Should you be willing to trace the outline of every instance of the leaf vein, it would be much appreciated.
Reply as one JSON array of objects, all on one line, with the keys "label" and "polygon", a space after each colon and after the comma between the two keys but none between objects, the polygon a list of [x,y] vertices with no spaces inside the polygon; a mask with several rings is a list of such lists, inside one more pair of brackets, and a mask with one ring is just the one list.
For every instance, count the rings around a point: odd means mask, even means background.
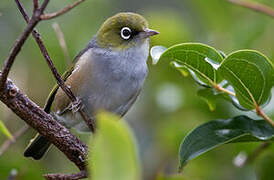
[{"label": "leaf vein", "polygon": [[[240,83],[249,95],[252,101],[251,102],[252,103],[255,105],[257,104],[256,101],[255,101],[253,96],[249,90],[237,75],[227,67],[223,67],[228,70],[229,73],[237,79],[238,79]],[[250,102],[250,99],[243,94],[241,93],[243,97],[248,98],[246,99]],[[239,92],[241,92],[236,86],[235,88],[239,90]]]}]

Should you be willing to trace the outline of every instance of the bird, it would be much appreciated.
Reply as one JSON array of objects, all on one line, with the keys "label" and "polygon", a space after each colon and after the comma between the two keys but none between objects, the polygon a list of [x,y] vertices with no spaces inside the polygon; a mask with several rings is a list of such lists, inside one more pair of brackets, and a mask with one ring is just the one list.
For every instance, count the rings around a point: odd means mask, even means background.
[{"label": "bird", "polygon": [[[74,95],[80,100],[82,109],[87,115],[93,119],[98,111],[103,110],[111,112],[120,116],[124,116],[136,100],[139,95],[148,73],[147,61],[149,53],[150,36],[160,34],[156,30],[149,29],[147,20],[142,15],[131,12],[120,12],[109,18],[103,23],[97,32],[92,38],[84,49],[75,57],[71,66],[62,76],[65,83],[71,90]],[[62,89],[55,85],[47,99],[44,107],[44,111],[51,114],[58,122],[68,128],[73,128],[81,132],[89,132],[90,130],[77,110],[74,105]],[[31,157],[36,160],[40,160],[50,147],[51,143],[44,136],[37,134],[30,142],[24,153],[24,157]]]}]

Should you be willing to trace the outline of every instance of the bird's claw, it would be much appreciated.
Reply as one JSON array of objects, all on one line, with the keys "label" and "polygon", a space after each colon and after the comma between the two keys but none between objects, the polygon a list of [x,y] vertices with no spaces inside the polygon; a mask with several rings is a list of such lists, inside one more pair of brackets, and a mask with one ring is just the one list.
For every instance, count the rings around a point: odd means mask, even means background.
[{"label": "bird's claw", "polygon": [[84,106],[82,103],[81,99],[77,98],[76,97],[76,101],[73,101],[71,105],[70,110],[74,113],[78,112],[81,108],[82,110]]}]

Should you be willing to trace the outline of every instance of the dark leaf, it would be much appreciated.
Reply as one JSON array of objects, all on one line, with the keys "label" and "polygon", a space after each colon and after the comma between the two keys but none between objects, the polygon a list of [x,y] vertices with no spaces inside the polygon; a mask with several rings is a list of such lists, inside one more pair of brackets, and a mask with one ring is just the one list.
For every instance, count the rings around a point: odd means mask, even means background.
[{"label": "dark leaf", "polygon": [[239,116],[231,119],[225,120],[221,119],[208,122],[196,128],[187,135],[180,146],[180,169],[182,169],[186,164],[190,160],[199,156],[204,153],[221,145],[228,143],[240,142],[263,141],[273,140],[274,132],[274,128],[264,120],[253,120],[246,116]]}]

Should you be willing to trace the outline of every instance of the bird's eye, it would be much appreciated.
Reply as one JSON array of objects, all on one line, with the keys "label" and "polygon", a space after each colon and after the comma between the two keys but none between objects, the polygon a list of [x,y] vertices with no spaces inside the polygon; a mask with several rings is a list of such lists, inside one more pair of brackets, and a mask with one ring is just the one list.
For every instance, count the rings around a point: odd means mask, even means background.
[{"label": "bird's eye", "polygon": [[128,40],[131,36],[132,32],[130,28],[128,27],[123,27],[120,32],[121,37],[125,40]]}]

